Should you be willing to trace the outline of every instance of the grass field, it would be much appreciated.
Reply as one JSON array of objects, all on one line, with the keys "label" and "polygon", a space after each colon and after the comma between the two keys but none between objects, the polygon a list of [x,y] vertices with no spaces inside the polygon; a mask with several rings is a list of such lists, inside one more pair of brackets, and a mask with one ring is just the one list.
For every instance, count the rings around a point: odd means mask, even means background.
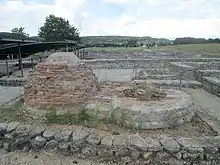
[{"label": "grass field", "polygon": [[220,54],[220,44],[191,44],[187,45],[179,45],[169,46],[165,46],[161,47],[153,48],[153,50],[170,51],[185,52],[191,52],[195,53],[200,54],[203,56],[219,56]]},{"label": "grass field", "polygon": [[[183,52],[190,52],[198,54],[200,54],[203,56],[208,56],[215,57],[220,56],[220,44],[191,44],[187,45],[183,45],[165,46],[155,47],[149,50],[147,48],[141,47],[134,47],[130,48],[118,47],[120,48],[114,47],[109,47],[103,48],[103,51],[106,52],[112,53],[123,52],[134,52],[151,51],[160,51]],[[101,52],[102,51],[102,48],[98,47],[95,47],[91,48],[87,48],[87,51],[97,52]]]}]

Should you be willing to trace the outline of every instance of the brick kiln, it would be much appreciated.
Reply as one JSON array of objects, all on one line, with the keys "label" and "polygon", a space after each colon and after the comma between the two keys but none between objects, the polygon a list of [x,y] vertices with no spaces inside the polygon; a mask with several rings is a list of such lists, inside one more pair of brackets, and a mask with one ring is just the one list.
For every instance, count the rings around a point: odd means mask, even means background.
[{"label": "brick kiln", "polygon": [[25,104],[29,107],[37,108],[46,107],[68,106],[77,105],[83,103],[93,96],[97,94],[97,79],[91,69],[87,67],[82,63],[78,57],[69,52],[61,52],[59,53],[55,53],[49,56],[45,61],[40,63],[35,67],[35,71],[29,74],[27,82],[24,87],[24,98]]}]

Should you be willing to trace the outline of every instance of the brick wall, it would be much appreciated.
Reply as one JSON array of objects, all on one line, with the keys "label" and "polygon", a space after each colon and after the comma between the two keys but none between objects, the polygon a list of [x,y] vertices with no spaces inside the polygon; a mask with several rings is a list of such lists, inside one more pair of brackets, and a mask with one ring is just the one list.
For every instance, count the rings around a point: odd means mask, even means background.
[{"label": "brick wall", "polygon": [[[56,54],[51,56],[54,58],[49,57],[45,62],[40,63],[35,67],[35,71],[29,74],[27,81],[24,87],[25,91],[24,97],[25,103],[28,106],[37,108],[44,107],[70,106],[73,105],[80,104],[84,102],[89,98],[93,97],[97,92],[97,79],[90,68],[86,67],[83,63],[81,63],[79,59],[70,53],[54,53]],[[60,56],[65,56],[65,58],[60,58]]]}]

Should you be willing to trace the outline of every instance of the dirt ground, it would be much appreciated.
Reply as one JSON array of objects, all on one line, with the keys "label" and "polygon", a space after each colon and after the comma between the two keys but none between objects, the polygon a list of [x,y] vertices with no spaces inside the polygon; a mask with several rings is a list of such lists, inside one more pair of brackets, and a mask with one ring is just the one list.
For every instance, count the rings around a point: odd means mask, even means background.
[{"label": "dirt ground", "polygon": [[[2,150],[0,150],[0,165],[76,165],[74,164],[81,165],[110,165],[106,163],[99,163],[94,161],[86,160],[82,160],[78,159],[73,156],[65,156],[55,153],[42,152],[38,153],[32,152],[25,153],[20,151],[8,153],[6,153]],[[113,165],[117,165],[115,164],[110,164]]]}]

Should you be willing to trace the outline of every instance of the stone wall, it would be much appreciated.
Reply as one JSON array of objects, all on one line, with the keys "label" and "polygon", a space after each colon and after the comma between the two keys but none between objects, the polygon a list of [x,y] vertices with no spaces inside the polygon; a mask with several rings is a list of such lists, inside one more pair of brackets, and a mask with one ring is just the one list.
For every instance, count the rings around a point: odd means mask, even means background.
[{"label": "stone wall", "polygon": [[90,68],[85,66],[78,58],[71,53],[56,53],[51,55],[50,55],[46,61],[40,63],[35,67],[35,71],[29,74],[27,81],[24,87],[25,92],[24,97],[25,104],[29,107],[39,108],[42,107],[46,108],[60,106],[69,106],[81,104],[89,98],[93,97],[97,92],[97,79]]},{"label": "stone wall", "polygon": [[179,74],[177,79],[188,80],[195,80],[195,73],[196,69],[193,67],[180,62],[170,62],[169,64],[169,68],[170,72],[176,73],[180,73]]},{"label": "stone wall", "polygon": [[203,77],[202,80],[203,88],[210,92],[211,93],[216,95],[220,97],[220,80],[219,78],[211,77]]},{"label": "stone wall", "polygon": [[212,70],[210,69],[215,70],[220,70],[220,62],[218,61],[208,61],[210,62],[206,61],[207,62],[200,61],[202,62],[184,62],[182,63],[193,67],[200,70]]},{"label": "stone wall", "polygon": [[86,60],[82,60],[86,65],[91,67],[94,69],[98,68],[113,69],[131,69],[136,68],[149,69],[149,68],[153,69],[158,69],[165,68],[169,67],[169,63],[172,62],[207,62],[211,63],[213,61],[220,61],[220,58],[165,58],[147,59],[140,59],[136,58],[138,59],[102,59]]},{"label": "stone wall", "polygon": [[135,163],[139,165],[155,163],[157,164],[161,163],[174,164],[191,164],[218,165],[220,158],[220,136],[206,137],[183,137],[179,138],[175,137],[168,137],[164,135],[158,136],[157,138],[143,137],[139,134],[125,134],[113,135],[107,132],[103,133],[94,129],[82,128],[80,127],[68,129],[47,128],[39,125],[23,125],[17,122],[12,122],[10,123],[0,123],[0,147],[2,147],[8,152],[20,149],[24,151],[35,150],[33,151],[44,150],[57,150],[60,152],[72,154],[82,158],[85,157],[105,161],[118,162],[122,164],[129,164]]},{"label": "stone wall", "polygon": [[18,78],[10,77],[12,78],[5,77],[4,78],[0,78],[0,85],[3,86],[12,86],[16,87],[19,86],[23,86],[25,83],[27,79],[25,78]]},{"label": "stone wall", "polygon": [[195,77],[196,75],[196,80],[200,82],[203,82],[203,77],[213,77],[220,78],[220,70],[196,70]]},{"label": "stone wall", "polygon": [[147,51],[145,52],[129,52],[125,53],[123,52],[115,53],[97,52],[87,52],[89,53],[84,56],[84,59],[135,59],[133,58],[137,59],[156,58],[191,58],[196,56],[195,54],[191,53],[172,52],[157,52]]}]

